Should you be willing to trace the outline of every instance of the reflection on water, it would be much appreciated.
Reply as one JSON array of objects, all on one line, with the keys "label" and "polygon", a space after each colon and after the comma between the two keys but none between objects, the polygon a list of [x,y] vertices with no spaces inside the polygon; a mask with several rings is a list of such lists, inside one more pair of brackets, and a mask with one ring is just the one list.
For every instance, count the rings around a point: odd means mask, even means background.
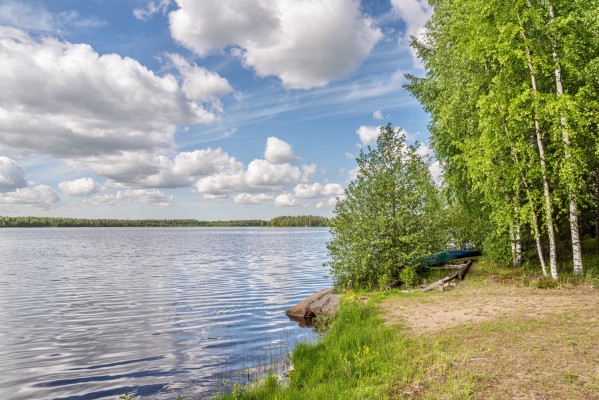
[{"label": "reflection on water", "polygon": [[283,311],[312,293],[331,284],[323,278],[328,232],[324,229],[212,228],[50,228],[34,229],[0,229],[0,399],[112,399],[128,391],[152,399],[174,398],[180,392],[188,399],[214,390],[225,377],[236,380],[236,371],[249,371],[257,366],[281,362],[298,341],[312,340],[315,333],[288,320]]}]

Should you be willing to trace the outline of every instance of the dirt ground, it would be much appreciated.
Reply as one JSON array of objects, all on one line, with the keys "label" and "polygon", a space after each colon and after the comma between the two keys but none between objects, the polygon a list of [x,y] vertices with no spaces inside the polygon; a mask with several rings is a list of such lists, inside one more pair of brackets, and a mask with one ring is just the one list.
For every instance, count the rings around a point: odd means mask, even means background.
[{"label": "dirt ground", "polygon": [[[463,353],[458,355],[459,362],[455,364],[456,374],[441,379],[461,379],[465,374],[473,378],[472,394],[464,398],[485,399],[599,399],[599,290],[586,286],[581,286],[552,289],[534,289],[490,281],[484,284],[470,284],[464,280],[451,291],[412,296],[408,295],[390,297],[381,304],[382,315],[388,325],[402,324],[410,336],[452,343],[459,342],[461,347],[448,346],[449,350],[460,348]],[[440,394],[430,396],[426,390],[411,391],[404,387],[404,398],[443,398]],[[418,382],[419,387],[427,387],[427,382]]]}]

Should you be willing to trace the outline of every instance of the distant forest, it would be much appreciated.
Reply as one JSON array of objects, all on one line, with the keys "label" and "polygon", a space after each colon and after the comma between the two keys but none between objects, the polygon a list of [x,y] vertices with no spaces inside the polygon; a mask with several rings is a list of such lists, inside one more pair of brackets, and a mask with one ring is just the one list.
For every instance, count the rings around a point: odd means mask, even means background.
[{"label": "distant forest", "polygon": [[250,220],[208,221],[203,221],[192,219],[151,219],[137,220],[115,219],[88,219],[52,217],[14,217],[0,216],[0,228],[5,227],[323,227],[328,226],[329,219],[325,217],[308,215],[309,216],[284,216],[276,217],[268,221],[256,219]]}]

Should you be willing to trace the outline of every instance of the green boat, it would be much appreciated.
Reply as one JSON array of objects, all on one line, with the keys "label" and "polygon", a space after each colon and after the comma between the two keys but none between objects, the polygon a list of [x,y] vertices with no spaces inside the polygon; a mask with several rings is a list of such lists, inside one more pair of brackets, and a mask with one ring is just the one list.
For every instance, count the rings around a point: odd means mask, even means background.
[{"label": "green boat", "polygon": [[420,265],[427,267],[430,267],[446,263],[453,260],[457,259],[480,256],[481,252],[477,250],[458,250],[454,251],[450,251],[437,253],[424,256],[419,260]]}]

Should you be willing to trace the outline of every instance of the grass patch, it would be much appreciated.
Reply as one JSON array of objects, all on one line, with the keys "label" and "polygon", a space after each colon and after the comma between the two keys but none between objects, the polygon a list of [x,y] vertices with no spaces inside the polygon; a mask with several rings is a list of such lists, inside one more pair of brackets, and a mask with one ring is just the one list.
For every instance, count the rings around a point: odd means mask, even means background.
[{"label": "grass patch", "polygon": [[[596,293],[586,283],[597,274],[599,256],[586,252],[584,261],[587,273],[582,286],[571,286],[575,280],[562,268],[559,282],[544,278],[535,265],[516,269],[498,266],[492,262],[480,260],[455,290],[445,293],[404,293],[397,289],[379,292],[345,294],[336,318],[328,324],[328,331],[317,343],[297,345],[292,357],[295,369],[286,382],[272,375],[257,383],[244,386],[236,385],[227,393],[217,394],[216,399],[302,399],[484,399],[543,398],[562,399],[599,398],[599,370],[596,364],[599,354],[599,322]],[[417,316],[422,320],[441,319],[440,325],[415,327]],[[396,311],[400,317],[389,324],[389,315]],[[430,274],[427,279],[434,280],[438,276]]]},{"label": "grass patch", "polygon": [[[386,292],[373,295],[367,304],[354,297],[344,300],[338,313],[327,334],[316,343],[297,345],[292,357],[294,369],[288,382],[281,382],[276,376],[269,376],[257,384],[233,387],[230,392],[217,395],[216,399],[257,399],[378,399],[387,397],[410,398],[423,391],[437,390],[463,398],[470,390],[471,378],[461,376],[459,380],[443,383],[440,388],[438,381],[426,379],[431,373],[438,377],[446,376],[460,358],[461,346],[458,342],[452,350],[445,343],[407,337],[399,326],[391,327],[385,326],[378,314],[378,301],[390,296]],[[419,383],[427,380],[426,385]]]}]

